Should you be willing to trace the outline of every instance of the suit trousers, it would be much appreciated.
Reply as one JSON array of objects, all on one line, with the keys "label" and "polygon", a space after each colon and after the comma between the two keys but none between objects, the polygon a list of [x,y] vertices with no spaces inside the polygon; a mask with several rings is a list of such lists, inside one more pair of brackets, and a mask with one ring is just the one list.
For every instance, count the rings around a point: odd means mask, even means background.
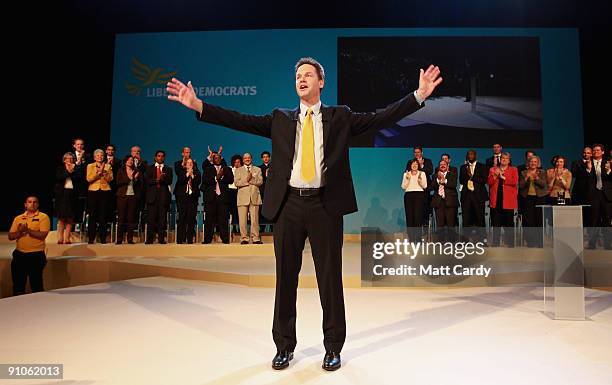
[{"label": "suit trousers", "polygon": [[589,233],[589,246],[593,249],[596,245],[600,230],[603,234],[603,239],[604,247],[608,248],[612,247],[612,230],[611,226],[612,214],[612,202],[608,202],[603,191],[604,190],[596,190],[588,204],[590,204],[590,228],[588,229]]},{"label": "suit trousers", "polygon": [[184,194],[186,195],[177,195],[176,198],[178,214],[177,229],[177,235],[176,239],[177,243],[193,243],[195,236],[195,226],[197,213],[197,209],[199,197],[194,194],[190,195]]},{"label": "suit trousers", "polygon": [[309,196],[302,196],[290,189],[285,198],[274,227],[274,246],[276,262],[276,288],[273,326],[272,330],[273,338],[278,350],[294,351],[297,343],[296,334],[296,304],[298,280],[306,238],[308,238],[313,256],[323,315],[323,341],[326,351],[341,352],[346,336],[346,327],[342,275],[343,216],[334,216],[327,213],[323,206],[321,195]]},{"label": "suit trousers", "polygon": [[88,221],[88,234],[89,242],[91,243],[95,242],[96,234],[96,230],[99,229],[99,239],[101,243],[106,243],[107,219],[107,210],[111,192],[102,190],[95,191],[88,191],[87,202],[87,211],[89,216]]},{"label": "suit trousers", "polygon": [[250,229],[250,236],[254,242],[260,240],[259,227],[259,215],[260,205],[251,204],[247,206],[245,205],[237,206],[238,213],[239,219],[239,224],[241,237],[241,241],[249,241],[249,236],[247,233],[247,211],[250,215],[251,224]]},{"label": "suit trousers", "polygon": [[[167,204],[163,203],[163,198],[159,195],[167,193],[165,191],[161,191],[161,189],[166,187],[157,188],[156,194],[157,194],[155,201],[151,204],[147,204],[147,226],[146,242],[151,244],[154,240],[157,233],[157,238],[159,243],[165,242],[165,237],[167,226],[167,214],[169,208]],[[153,189],[157,187],[149,187]]]},{"label": "suit trousers", "polygon": [[216,224],[220,234],[221,239],[223,243],[229,243],[228,213],[229,212],[227,203],[217,195],[215,195],[212,202],[205,202],[204,243],[211,243],[213,237],[215,224]]}]

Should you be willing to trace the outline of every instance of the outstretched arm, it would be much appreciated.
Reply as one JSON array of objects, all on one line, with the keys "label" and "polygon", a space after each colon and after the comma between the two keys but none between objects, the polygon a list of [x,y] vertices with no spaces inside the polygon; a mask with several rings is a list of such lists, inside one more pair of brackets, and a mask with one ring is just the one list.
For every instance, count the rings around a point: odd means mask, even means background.
[{"label": "outstretched arm", "polygon": [[167,83],[168,99],[179,103],[195,111],[198,119],[209,123],[220,125],[233,129],[270,138],[272,114],[262,116],[243,114],[239,112],[225,109],[205,103],[196,96],[191,80],[186,85],[174,77],[172,81]]},{"label": "outstretched arm", "polygon": [[439,67],[431,65],[426,71],[420,69],[419,83],[419,87],[417,91],[388,106],[382,111],[374,113],[351,113],[351,129],[352,135],[358,135],[370,130],[378,130],[386,127],[413,113],[423,106],[423,102],[432,94],[435,89],[442,81]]}]

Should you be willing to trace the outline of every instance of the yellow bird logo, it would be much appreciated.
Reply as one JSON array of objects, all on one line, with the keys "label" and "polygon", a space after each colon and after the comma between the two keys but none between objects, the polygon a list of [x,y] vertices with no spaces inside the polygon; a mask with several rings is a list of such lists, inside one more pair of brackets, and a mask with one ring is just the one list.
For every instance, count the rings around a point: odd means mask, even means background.
[{"label": "yellow bird logo", "polygon": [[174,77],[177,72],[176,71],[170,72],[164,72],[164,68],[156,68],[152,69],[138,60],[138,59],[133,56],[131,70],[133,77],[141,83],[137,84],[131,84],[128,82],[125,83],[127,89],[129,93],[139,97],[143,89],[152,85],[164,85]]}]

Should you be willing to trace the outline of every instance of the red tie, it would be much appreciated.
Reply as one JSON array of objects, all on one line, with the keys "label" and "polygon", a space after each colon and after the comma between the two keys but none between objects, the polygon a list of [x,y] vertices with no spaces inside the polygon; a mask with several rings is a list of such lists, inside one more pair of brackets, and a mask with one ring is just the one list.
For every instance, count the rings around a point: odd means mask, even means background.
[{"label": "red tie", "polygon": [[[161,176],[161,165],[158,164],[156,167],[157,167],[156,174],[156,179],[159,181],[159,180]],[[157,187],[160,187],[160,183],[158,182],[157,181]]]}]

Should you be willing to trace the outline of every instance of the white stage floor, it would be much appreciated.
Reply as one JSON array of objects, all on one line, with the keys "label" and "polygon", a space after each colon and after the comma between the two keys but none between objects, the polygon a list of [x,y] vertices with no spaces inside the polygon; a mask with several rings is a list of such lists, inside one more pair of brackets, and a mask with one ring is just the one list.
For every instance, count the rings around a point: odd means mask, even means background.
[{"label": "white stage floor", "polygon": [[269,367],[275,350],[271,335],[271,327],[274,290],[169,278],[154,277],[69,288],[0,300],[0,363],[64,363],[64,380],[0,380],[0,384],[58,384],[71,385],[126,384],[368,384],[612,384],[612,293],[587,290],[587,321],[553,321],[543,311],[540,288],[411,289],[346,289],[348,336],[342,355],[343,367],[337,372],[326,373],[320,367],[323,354],[320,305],[316,289],[300,289],[298,304],[298,342],[295,358],[287,370],[275,371]]}]

